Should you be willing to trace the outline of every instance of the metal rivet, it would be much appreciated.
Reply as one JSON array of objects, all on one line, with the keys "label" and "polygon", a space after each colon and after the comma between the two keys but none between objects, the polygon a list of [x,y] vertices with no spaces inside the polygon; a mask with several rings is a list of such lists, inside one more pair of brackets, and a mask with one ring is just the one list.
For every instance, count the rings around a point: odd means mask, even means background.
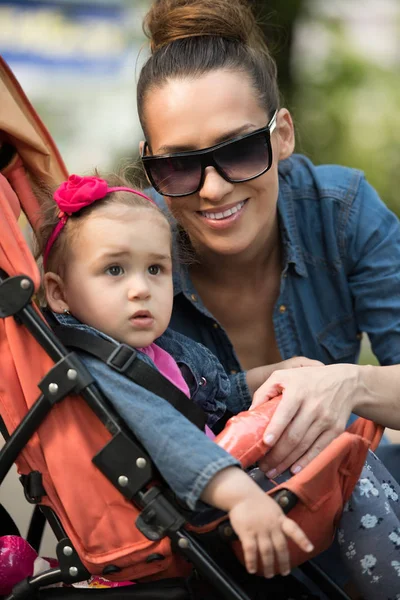
[{"label": "metal rivet", "polygon": [[126,487],[128,485],[129,481],[129,480],[126,476],[122,475],[118,477],[118,483],[120,486],[121,487]]},{"label": "metal rivet", "polygon": [[192,301],[196,302],[197,300],[197,296],[195,294],[191,294],[191,297]]},{"label": "metal rivet", "polygon": [[78,574],[78,568],[74,566],[73,566],[69,568],[69,575],[72,577],[76,577]]},{"label": "metal rivet", "polygon": [[283,313],[286,311],[286,306],[282,304],[283,305],[280,305],[279,310],[282,314]]},{"label": "metal rivet", "polygon": [[199,384],[202,387],[206,386],[207,382],[206,378],[205,377],[201,377]]},{"label": "metal rivet", "polygon": [[279,498],[278,502],[281,507],[286,507],[289,503],[289,498],[285,495],[284,495]]},{"label": "metal rivet", "polygon": [[59,388],[57,384],[55,383],[50,383],[48,387],[48,389],[51,394],[55,394],[57,393]]},{"label": "metal rivet", "polygon": [[183,549],[185,549],[189,548],[189,541],[185,538],[180,538],[178,542],[178,546]]},{"label": "metal rivet", "polygon": [[226,526],[223,528],[223,532],[226,537],[232,537],[233,533],[234,533],[232,527],[228,526]]},{"label": "metal rivet", "polygon": [[73,553],[73,549],[69,546],[65,546],[63,549],[63,554],[66,556],[71,556]]},{"label": "metal rivet", "polygon": [[147,461],[143,457],[139,457],[136,461],[136,466],[141,469],[145,468],[147,465]]},{"label": "metal rivet", "polygon": [[22,279],[20,283],[20,287],[25,290],[30,288],[31,286],[31,282],[27,279]]},{"label": "metal rivet", "polygon": [[69,369],[67,372],[67,376],[69,380],[75,380],[77,377],[77,371],[74,369]]}]

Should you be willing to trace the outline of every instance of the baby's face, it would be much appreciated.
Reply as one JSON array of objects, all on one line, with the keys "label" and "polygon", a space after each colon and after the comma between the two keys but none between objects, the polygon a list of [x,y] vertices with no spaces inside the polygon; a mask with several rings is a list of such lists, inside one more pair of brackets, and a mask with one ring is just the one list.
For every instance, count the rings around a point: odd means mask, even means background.
[{"label": "baby's face", "polygon": [[83,222],[78,234],[74,241],[64,280],[64,293],[70,312],[82,322],[92,326],[119,341],[137,348],[148,346],[166,330],[171,316],[173,297],[171,247],[171,232],[168,224],[162,215],[151,209],[118,205],[108,205],[95,212]]}]

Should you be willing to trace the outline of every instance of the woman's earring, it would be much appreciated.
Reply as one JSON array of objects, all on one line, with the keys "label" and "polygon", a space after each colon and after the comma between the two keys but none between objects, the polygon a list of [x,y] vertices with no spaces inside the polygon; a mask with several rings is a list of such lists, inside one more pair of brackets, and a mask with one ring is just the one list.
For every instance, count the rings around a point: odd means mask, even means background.
[{"label": "woman's earring", "polygon": [[69,310],[66,308],[63,309],[63,314],[65,315],[69,315],[71,314]]}]

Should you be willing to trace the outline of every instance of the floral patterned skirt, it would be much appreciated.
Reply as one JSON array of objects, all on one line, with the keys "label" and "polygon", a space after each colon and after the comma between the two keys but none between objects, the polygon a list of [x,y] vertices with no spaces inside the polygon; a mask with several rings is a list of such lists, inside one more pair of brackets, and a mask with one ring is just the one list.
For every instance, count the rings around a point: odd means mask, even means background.
[{"label": "floral patterned skirt", "polygon": [[337,534],[343,560],[354,583],[365,600],[400,600],[400,486],[373,452],[369,452],[363,471],[350,499],[344,509]]}]

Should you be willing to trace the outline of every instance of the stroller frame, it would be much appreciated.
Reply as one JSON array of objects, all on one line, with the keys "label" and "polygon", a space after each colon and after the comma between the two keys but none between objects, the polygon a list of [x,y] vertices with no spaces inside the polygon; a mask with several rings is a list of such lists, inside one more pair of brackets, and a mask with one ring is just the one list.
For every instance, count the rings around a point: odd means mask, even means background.
[{"label": "stroller frame", "polygon": [[[55,404],[70,394],[80,394],[112,435],[111,439],[92,460],[99,469],[127,499],[135,503],[142,510],[135,524],[145,536],[154,541],[168,535],[173,545],[226,600],[249,600],[248,596],[202,547],[195,537],[184,528],[186,521],[160,486],[146,487],[154,479],[154,469],[149,457],[108,404],[79,358],[74,352],[68,352],[48,326],[39,318],[31,303],[34,287],[33,281],[25,275],[10,277],[0,268],[0,318],[13,316],[26,327],[53,360],[55,364],[38,385],[42,393],[20,424],[9,438],[0,454],[0,485],[23,448]],[[41,587],[61,582],[69,584],[87,579],[90,575],[82,563],[54,513],[46,507],[44,513],[58,539],[57,554],[60,566],[35,577],[29,578],[17,585],[15,591],[9,598],[29,598]],[[347,595],[314,564],[310,562],[301,567],[332,600],[348,599]],[[233,536],[225,521],[218,533],[227,540]],[[28,501],[36,504],[41,497],[27,497]],[[105,576],[113,572],[112,565],[103,572]],[[291,506],[281,506],[287,513]]]}]

